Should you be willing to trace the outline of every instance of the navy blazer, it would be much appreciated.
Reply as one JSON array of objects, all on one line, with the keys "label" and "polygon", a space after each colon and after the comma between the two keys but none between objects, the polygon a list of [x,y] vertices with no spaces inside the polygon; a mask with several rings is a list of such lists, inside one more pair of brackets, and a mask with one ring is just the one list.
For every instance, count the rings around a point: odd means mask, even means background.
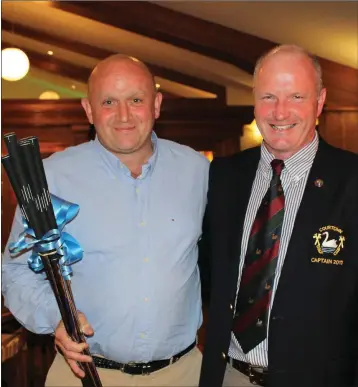
[{"label": "navy blazer", "polygon": [[[318,150],[313,163],[298,212],[282,270],[270,317],[268,349],[269,387],[336,387],[357,385],[358,333],[358,155],[332,147],[320,139]],[[241,152],[233,156],[215,159],[211,165],[209,182],[208,203],[200,246],[201,250],[200,262],[203,272],[207,272],[206,264],[211,261],[210,303],[200,382],[200,387],[222,387],[230,339],[237,282],[244,219],[260,156],[260,147]],[[330,252],[323,252],[322,247],[326,230],[330,237],[343,242],[343,246]],[[323,180],[323,187],[317,187],[316,179]],[[319,233],[322,237],[317,243],[314,236]]]}]

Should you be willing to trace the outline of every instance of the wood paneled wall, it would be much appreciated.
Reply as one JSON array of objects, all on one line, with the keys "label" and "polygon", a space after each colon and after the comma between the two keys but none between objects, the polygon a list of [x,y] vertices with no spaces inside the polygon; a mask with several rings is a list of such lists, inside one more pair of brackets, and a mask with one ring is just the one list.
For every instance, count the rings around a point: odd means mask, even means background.
[{"label": "wood paneled wall", "polygon": [[[240,138],[243,125],[253,121],[253,106],[226,106],[216,100],[180,99],[164,100],[160,117],[156,123],[155,128],[157,135],[192,147],[197,150],[215,151],[221,150],[220,154],[227,154],[220,144],[228,138]],[[40,101],[36,100],[4,100],[2,104],[2,133],[15,132],[18,138],[22,138],[36,135],[39,139],[42,156],[46,157],[54,152],[59,151],[69,146],[78,144],[88,140],[90,127],[79,100]],[[7,178],[3,170],[2,177],[2,249],[8,238],[16,202]],[[2,141],[2,153],[6,155],[6,149]],[[236,146],[235,151],[239,150]]]},{"label": "wood paneled wall", "polygon": [[[177,99],[165,101],[160,118],[156,124],[156,132],[161,137],[170,139],[190,146],[198,150],[213,150],[216,156],[223,156],[235,153],[240,150],[240,140],[243,126],[253,121],[253,106],[224,106],[212,100],[199,100]],[[29,136],[35,136],[39,137],[43,157],[72,145],[78,144],[88,140],[89,136],[89,124],[79,101],[74,100],[46,101],[36,101],[26,100],[20,101],[11,100],[2,102],[2,133],[15,132],[20,139]],[[326,107],[320,119],[319,130],[323,138],[332,145],[358,153],[358,107]],[[4,170],[2,176],[2,247],[3,249],[8,237],[16,201]],[[6,149],[2,143],[2,153],[6,154]]]},{"label": "wood paneled wall", "polygon": [[[155,125],[156,132],[161,137],[173,140],[193,147],[198,150],[212,150],[218,142],[231,136],[241,134],[242,126],[252,121],[253,117],[253,106],[225,106],[216,100],[208,99],[178,99],[166,100],[162,104],[161,114]],[[87,140],[88,123],[84,112],[78,100],[41,101],[27,100],[7,100],[2,102],[2,125],[3,131],[14,131],[28,136],[29,130],[34,135],[38,136],[44,146],[49,143],[57,143],[58,147],[75,144]]]},{"label": "wood paneled wall", "polygon": [[319,120],[319,131],[323,138],[329,143],[337,147],[351,151],[358,154],[358,106],[352,107],[329,107],[329,106],[324,109],[324,113]]},{"label": "wood paneled wall", "polygon": [[[358,154],[358,107],[331,107],[327,106],[324,110],[319,120],[319,126],[318,130],[323,139],[324,139],[330,144],[339,148],[351,151]],[[242,146],[244,146],[244,149],[256,146],[259,144],[258,137],[249,134],[245,130],[239,135],[234,135],[216,143],[215,152],[216,156],[221,156],[230,155],[240,151]],[[245,140],[243,145],[243,140]]]}]

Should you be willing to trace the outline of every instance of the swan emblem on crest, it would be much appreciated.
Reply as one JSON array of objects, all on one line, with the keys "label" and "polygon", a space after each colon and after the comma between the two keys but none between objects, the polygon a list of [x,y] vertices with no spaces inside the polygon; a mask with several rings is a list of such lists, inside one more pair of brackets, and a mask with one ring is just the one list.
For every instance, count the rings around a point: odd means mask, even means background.
[{"label": "swan emblem on crest", "polygon": [[343,234],[343,230],[335,226],[326,226],[320,228],[318,233],[315,233],[313,236],[315,246],[320,254],[331,254],[336,255],[344,248],[344,244],[346,240],[345,236]]},{"label": "swan emblem on crest", "polygon": [[324,240],[321,244],[322,251],[325,253],[333,253],[336,249],[338,245],[337,246],[337,241],[336,239],[332,239],[328,240],[329,236],[329,232],[326,231],[321,234],[326,236]]}]

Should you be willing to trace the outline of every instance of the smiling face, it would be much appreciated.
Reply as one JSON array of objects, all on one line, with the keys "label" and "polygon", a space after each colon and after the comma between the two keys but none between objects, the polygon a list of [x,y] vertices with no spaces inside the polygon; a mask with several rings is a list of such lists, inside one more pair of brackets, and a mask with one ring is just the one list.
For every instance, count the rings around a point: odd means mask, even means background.
[{"label": "smiling face", "polygon": [[321,113],[324,104],[326,93],[325,88],[318,92],[317,79],[315,69],[310,59],[302,53],[289,52],[278,52],[264,59],[255,79],[254,91],[255,105],[255,117],[257,125],[261,133],[267,148],[275,157],[284,160],[289,158],[313,140],[314,136],[316,119]]},{"label": "smiling face", "polygon": [[99,140],[104,147],[118,157],[125,155],[133,155],[140,160],[148,158],[152,152],[151,135],[155,119],[159,117],[162,95],[156,92],[153,78],[144,65],[131,59],[118,57],[102,62],[94,71],[89,82],[89,94],[88,99],[83,99],[82,103],[90,123],[94,124]]}]

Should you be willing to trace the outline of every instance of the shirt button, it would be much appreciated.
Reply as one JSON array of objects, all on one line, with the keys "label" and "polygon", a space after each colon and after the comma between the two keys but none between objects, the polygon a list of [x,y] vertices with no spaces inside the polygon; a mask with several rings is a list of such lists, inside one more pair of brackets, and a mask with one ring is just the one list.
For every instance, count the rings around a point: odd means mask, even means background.
[{"label": "shirt button", "polygon": [[226,355],[223,351],[222,353],[222,358],[225,359],[226,359]]},{"label": "shirt button", "polygon": [[148,302],[149,300],[148,296],[147,298],[146,296],[144,299],[145,302]]},{"label": "shirt button", "polygon": [[145,222],[144,221],[140,222],[139,226],[140,225],[141,226],[145,226]]},{"label": "shirt button", "polygon": [[143,338],[145,338],[146,335],[144,333],[140,333],[140,337]]},{"label": "shirt button", "polygon": [[137,188],[135,189],[136,193],[140,193],[138,192],[140,191],[139,188]]},{"label": "shirt button", "polygon": [[148,262],[149,261],[149,257],[148,259],[147,257],[143,259],[144,262]]}]

